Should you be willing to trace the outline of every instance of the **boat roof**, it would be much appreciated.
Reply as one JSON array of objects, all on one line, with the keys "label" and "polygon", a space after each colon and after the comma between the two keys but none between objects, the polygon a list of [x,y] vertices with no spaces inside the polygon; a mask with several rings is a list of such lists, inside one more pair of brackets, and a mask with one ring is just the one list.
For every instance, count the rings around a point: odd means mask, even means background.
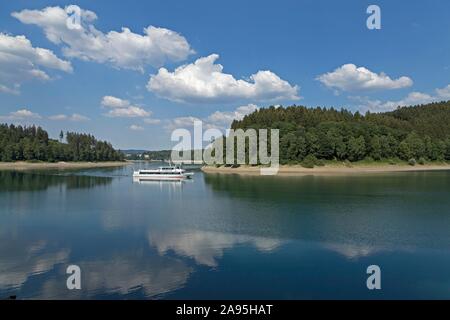
[{"label": "boat roof", "polygon": [[138,171],[150,171],[167,170],[183,170],[183,169],[176,167],[158,167],[160,168],[150,169],[141,169]]}]

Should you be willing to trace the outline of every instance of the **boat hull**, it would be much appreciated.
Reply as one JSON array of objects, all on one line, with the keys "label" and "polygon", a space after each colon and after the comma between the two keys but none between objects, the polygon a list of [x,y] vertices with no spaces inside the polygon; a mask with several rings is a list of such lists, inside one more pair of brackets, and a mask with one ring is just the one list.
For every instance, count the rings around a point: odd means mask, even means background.
[{"label": "boat hull", "polygon": [[133,178],[141,180],[148,180],[146,181],[152,180],[152,181],[156,180],[160,180],[177,181],[186,179],[189,177],[182,175],[134,175]]}]

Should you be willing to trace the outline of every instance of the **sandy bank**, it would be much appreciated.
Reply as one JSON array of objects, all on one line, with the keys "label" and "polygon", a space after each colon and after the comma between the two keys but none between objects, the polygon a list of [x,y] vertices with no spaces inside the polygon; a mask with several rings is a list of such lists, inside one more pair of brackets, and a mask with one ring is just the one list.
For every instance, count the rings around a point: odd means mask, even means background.
[{"label": "sandy bank", "polygon": [[99,168],[114,167],[125,166],[129,164],[129,162],[63,162],[49,163],[41,162],[37,163],[23,162],[0,162],[0,170],[28,170],[51,169],[74,169],[95,168]]},{"label": "sandy bank", "polygon": [[[379,164],[375,165],[355,165],[351,167],[348,167],[344,165],[328,165],[321,167],[317,167],[310,169],[299,166],[280,166],[278,173],[278,175],[292,176],[313,175],[338,175],[359,174],[378,173],[401,172],[431,171],[442,170],[450,170],[450,164],[434,165],[436,164],[409,166],[411,165],[398,165]],[[260,175],[260,167],[246,166],[242,166],[238,168],[222,167],[218,168],[210,166],[202,167],[202,172],[209,173],[234,174],[251,175]]]}]

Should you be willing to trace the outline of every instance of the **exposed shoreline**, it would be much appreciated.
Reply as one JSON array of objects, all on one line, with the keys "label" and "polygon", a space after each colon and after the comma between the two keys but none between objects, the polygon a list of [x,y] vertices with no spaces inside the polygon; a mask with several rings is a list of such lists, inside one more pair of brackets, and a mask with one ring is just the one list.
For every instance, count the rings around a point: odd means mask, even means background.
[{"label": "exposed shoreline", "polygon": [[[305,168],[299,165],[281,165],[277,175],[284,176],[295,176],[318,175],[342,175],[361,174],[406,172],[450,170],[450,164],[431,164],[411,166],[409,165],[397,165],[381,164],[367,165],[357,164],[351,167],[348,167],[342,164],[343,165],[337,164],[333,165],[326,165],[321,167]],[[242,166],[237,168],[225,167],[219,167],[206,166],[201,169],[202,171],[208,174],[228,174],[251,175],[260,175],[260,171],[261,167],[255,166]]]},{"label": "exposed shoreline", "polygon": [[57,162],[53,163],[47,162],[36,162],[38,163],[26,162],[21,161],[19,162],[0,162],[0,170],[30,170],[53,169],[76,169],[99,168],[103,168],[125,166],[131,162],[121,162],[117,161],[105,162]]}]

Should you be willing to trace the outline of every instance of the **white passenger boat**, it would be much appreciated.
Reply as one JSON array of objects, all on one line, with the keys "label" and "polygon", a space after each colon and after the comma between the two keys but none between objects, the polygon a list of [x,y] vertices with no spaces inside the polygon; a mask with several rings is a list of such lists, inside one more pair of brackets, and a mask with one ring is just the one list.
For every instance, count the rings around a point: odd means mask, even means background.
[{"label": "white passenger boat", "polygon": [[160,167],[157,169],[144,169],[136,171],[132,174],[134,179],[145,180],[179,180],[188,179],[192,177],[193,173],[178,167]]}]

